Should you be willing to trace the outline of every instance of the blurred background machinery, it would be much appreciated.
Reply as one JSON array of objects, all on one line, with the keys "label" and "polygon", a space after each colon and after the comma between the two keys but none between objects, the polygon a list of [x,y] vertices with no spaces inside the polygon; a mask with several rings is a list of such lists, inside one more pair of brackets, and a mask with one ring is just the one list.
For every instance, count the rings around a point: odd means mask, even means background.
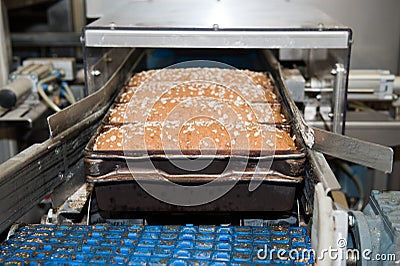
[{"label": "blurred background machinery", "polygon": [[[46,118],[55,111],[68,105],[73,99],[67,100],[69,93],[65,94],[66,90],[74,91],[72,97],[79,99],[83,97],[83,78],[77,77],[77,70],[82,69],[82,50],[79,37],[82,27],[86,22],[83,1],[2,1],[2,11],[1,30],[2,44],[1,69],[0,138],[0,145],[2,152],[0,156],[1,163],[32,144],[41,142],[49,137]],[[50,102],[56,102],[57,107]]]}]

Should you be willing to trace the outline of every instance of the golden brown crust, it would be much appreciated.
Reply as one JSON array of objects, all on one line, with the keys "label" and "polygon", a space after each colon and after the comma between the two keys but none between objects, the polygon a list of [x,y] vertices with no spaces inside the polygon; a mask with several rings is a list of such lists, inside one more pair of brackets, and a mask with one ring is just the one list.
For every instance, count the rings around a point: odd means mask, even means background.
[{"label": "golden brown crust", "polygon": [[151,150],[155,151],[166,150],[181,151],[202,150],[216,150],[228,153],[232,150],[254,151],[269,150],[296,150],[294,141],[287,131],[280,130],[273,126],[266,126],[259,123],[282,123],[287,122],[285,117],[281,113],[280,105],[273,91],[273,83],[265,74],[246,70],[241,71],[225,69],[201,68],[185,69],[152,70],[139,73],[132,77],[118,101],[108,114],[108,123],[115,126],[109,128],[97,136],[93,150]]},{"label": "golden brown crust", "polygon": [[[139,87],[126,87],[126,89],[119,99],[120,103],[130,103],[131,108],[118,105],[110,111],[109,122],[114,124],[126,122],[127,123],[151,121],[163,121],[174,112],[178,111],[185,113],[207,115],[205,114],[218,115],[217,119],[227,114],[230,119],[229,123],[235,123],[236,121],[268,123],[281,123],[286,122],[284,117],[280,112],[280,103],[276,101],[276,95],[271,91],[263,89],[255,89],[252,91],[236,87],[228,87],[217,84],[205,82],[203,83],[195,82],[176,84],[170,82],[146,84]],[[262,101],[255,101],[258,99],[262,99]],[[184,106],[186,110],[181,109]]]},{"label": "golden brown crust", "polygon": [[173,69],[159,69],[143,71],[134,75],[128,83],[131,86],[139,86],[145,82],[166,82],[177,81],[183,82],[199,80],[204,81],[213,82],[221,84],[249,84],[267,87],[272,86],[272,80],[265,75],[265,73],[247,70],[243,70],[218,68],[177,68]]},{"label": "golden brown crust", "polygon": [[139,150],[160,151],[164,150],[180,151],[214,150],[229,152],[233,150],[248,151],[289,150],[297,150],[293,139],[288,132],[274,127],[255,124],[248,124],[224,125],[217,121],[207,118],[201,117],[182,124],[172,123],[161,123],[155,122],[142,124],[142,123],[113,126],[98,135],[92,150],[98,151]]},{"label": "golden brown crust", "polygon": [[248,103],[241,101],[234,102],[215,99],[214,101],[207,99],[180,99],[162,98],[154,103],[150,103],[147,107],[146,104],[143,109],[135,105],[125,103],[116,105],[110,109],[107,121],[110,124],[117,124],[153,121],[157,121],[161,122],[166,121],[183,120],[187,115],[189,119],[193,115],[209,116],[224,123],[230,124],[238,122],[265,123],[272,123],[279,124],[287,122],[286,118],[280,113],[280,104],[275,105],[267,103]]}]

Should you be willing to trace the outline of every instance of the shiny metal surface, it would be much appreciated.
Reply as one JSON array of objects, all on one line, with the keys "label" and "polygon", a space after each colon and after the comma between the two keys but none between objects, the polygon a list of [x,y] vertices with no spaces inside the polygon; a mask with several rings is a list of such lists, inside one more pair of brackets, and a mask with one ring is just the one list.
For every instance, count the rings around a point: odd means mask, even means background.
[{"label": "shiny metal surface", "polygon": [[323,154],[319,152],[311,150],[309,150],[308,155],[310,159],[313,163],[312,162],[312,167],[314,172],[319,178],[322,183],[325,190],[327,196],[329,192],[334,191],[338,191],[342,188],[341,187],[325,158]]},{"label": "shiny metal surface", "polygon": [[214,24],[218,24],[220,29],[240,28],[245,29],[272,28],[278,29],[287,28],[318,28],[320,24],[324,24],[320,27],[330,28],[345,27],[345,26],[335,21],[325,14],[309,5],[301,5],[278,0],[262,1],[252,0],[245,2],[238,0],[219,1],[213,0],[193,1],[189,0],[175,0],[165,1],[156,0],[152,1],[126,1],[118,8],[111,8],[98,20],[89,25],[89,27],[101,27],[110,28],[110,24],[114,23],[115,28],[119,27],[156,28],[175,28],[198,29],[207,29],[212,28]]},{"label": "shiny metal surface", "polygon": [[[362,121],[346,120],[346,135],[355,138],[387,146],[394,147],[400,145],[400,140],[398,136],[398,132],[400,132],[400,121]],[[312,121],[307,123],[313,127],[324,128],[324,123],[321,121]],[[330,123],[327,124],[330,125]]]},{"label": "shiny metal surface", "polygon": [[84,33],[86,46],[93,47],[157,47],[198,48],[348,48],[351,35],[351,30],[330,18],[325,14],[310,6],[301,5],[280,1],[257,1],[245,2],[237,0],[225,1],[194,1],[175,0],[171,1],[134,1],[126,2],[118,8],[113,9],[106,13],[99,19],[87,26]]},{"label": "shiny metal surface", "polygon": [[[353,32],[355,32],[350,65],[354,68],[371,69],[388,69],[393,73],[399,73],[399,62],[400,64],[399,49],[400,39],[396,33],[400,32],[400,16],[397,15],[400,8],[400,1],[396,0],[387,0],[383,1],[369,0],[353,0],[350,2],[347,0],[325,1],[317,0],[293,0],[289,1],[281,0],[282,3],[309,6],[311,5],[327,14],[332,18],[351,28]],[[120,0],[116,1],[108,0],[86,0],[86,11],[87,17],[94,18],[102,17],[106,13],[125,5],[132,0]],[[243,1],[244,4],[252,4],[251,0]],[[270,1],[260,0],[264,4],[270,3]],[[371,18],[373,18],[374,23],[371,23]]]},{"label": "shiny metal surface", "polygon": [[340,134],[344,134],[345,113],[346,97],[346,70],[343,64],[337,63],[331,73],[335,76],[334,82],[334,86],[332,98],[333,98],[333,119],[331,131],[335,133]]},{"label": "shiny metal surface", "polygon": [[360,140],[346,136],[343,136],[323,130],[317,128],[313,128],[315,140],[313,147],[314,149],[337,158],[349,161],[389,173],[392,171],[393,157],[393,150],[388,147]]},{"label": "shiny metal surface", "polygon": [[[314,179],[309,186],[309,190],[308,193],[314,194],[313,190],[314,184],[313,182],[321,182],[326,195],[332,191],[338,191],[341,187],[322,153],[312,150],[311,148],[314,143],[314,136],[312,130],[306,123],[302,115],[296,106],[293,99],[290,95],[289,91],[283,81],[282,76],[281,68],[279,63],[270,51],[265,51],[263,54],[275,72],[276,83],[280,85],[282,100],[286,102],[290,116],[294,117],[293,121],[294,125],[300,133],[301,137],[307,146],[307,150],[310,166],[310,175]],[[309,205],[312,199],[306,195],[306,199]]]},{"label": "shiny metal surface", "polygon": [[115,47],[170,48],[253,48],[257,49],[268,48],[307,48],[311,49],[322,48],[347,48],[348,36],[347,32],[328,31],[324,32],[302,31],[294,31],[290,32],[284,31],[230,31],[213,31],[209,30],[205,31],[191,31],[163,30],[153,31],[149,30],[137,31],[97,29],[88,29],[85,31],[86,37],[86,45],[90,47]]}]

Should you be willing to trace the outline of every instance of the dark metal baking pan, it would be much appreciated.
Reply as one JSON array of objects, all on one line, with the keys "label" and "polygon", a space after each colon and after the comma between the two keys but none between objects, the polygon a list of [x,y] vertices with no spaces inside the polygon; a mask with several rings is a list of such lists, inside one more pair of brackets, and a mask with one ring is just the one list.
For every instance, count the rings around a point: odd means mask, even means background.
[{"label": "dark metal baking pan", "polygon": [[[92,183],[96,180],[89,177],[99,177],[107,175],[111,173],[124,172],[128,169],[127,163],[140,166],[143,161],[150,158],[153,165],[159,170],[169,174],[185,175],[188,174],[218,174],[222,173],[226,166],[229,159],[233,159],[237,161],[239,166],[238,169],[243,169],[243,162],[250,164],[256,163],[260,161],[272,161],[270,169],[276,171],[288,176],[299,176],[303,175],[304,171],[305,156],[303,144],[299,141],[298,133],[293,130],[289,123],[284,123],[276,125],[277,127],[285,130],[296,136],[296,144],[297,150],[291,151],[284,150],[282,151],[276,150],[273,155],[269,154],[261,154],[257,151],[244,152],[251,157],[236,154],[220,152],[213,156],[213,160],[208,167],[198,172],[187,172],[177,168],[172,160],[187,160],[188,156],[194,159],[203,159],[210,160],[210,157],[195,151],[186,151],[183,156],[181,151],[167,151],[168,159],[165,151],[132,151],[128,152],[118,151],[94,151],[93,146],[97,135],[107,128],[108,116],[103,119],[103,125],[99,129],[97,133],[88,144],[85,150],[86,158],[86,173]],[[274,92],[275,92],[280,102],[281,100],[280,95],[276,86]],[[282,108],[282,113],[288,118],[285,108]]]},{"label": "dark metal baking pan", "polygon": [[[135,171],[135,177],[141,175],[146,175],[153,172],[162,173],[169,175],[178,176],[198,175],[203,177],[204,181],[208,178],[207,175],[220,175],[232,171],[245,171],[262,172],[275,171],[283,176],[287,176],[293,179],[304,175],[304,166],[306,158],[299,157],[299,158],[282,159],[282,158],[271,160],[273,161],[252,159],[247,161],[240,158],[213,158],[207,162],[207,166],[200,170],[190,171],[183,169],[182,165],[186,165],[185,169],[193,169],[190,164],[200,163],[195,160],[189,160],[185,157],[175,158],[168,158],[156,157],[150,158],[150,163],[148,158],[133,159],[129,159],[122,157],[115,157],[93,158],[85,157],[85,172],[88,182],[102,182],[106,176],[106,180],[113,180],[110,176],[124,174]],[[252,169],[258,165],[257,171]],[[126,178],[133,179],[128,174]]]},{"label": "dark metal baking pan", "polygon": [[[303,181],[306,157],[304,146],[299,137],[297,132],[293,130],[290,123],[276,125],[296,136],[296,151],[276,151],[274,155],[261,155],[251,150],[249,158],[243,156],[220,154],[214,155],[210,164],[202,170],[194,172],[185,171],[175,166],[174,160],[185,160],[189,158],[210,160],[209,156],[194,153],[182,155],[179,150],[176,155],[166,156],[164,151],[132,151],[128,156],[121,151],[93,151],[93,146],[96,136],[89,142],[85,150],[86,157],[85,161],[87,182],[96,183],[96,192],[99,208],[104,211],[117,212],[164,211],[169,212],[181,212],[192,211],[196,212],[234,211],[244,212],[249,211],[286,211],[292,209],[297,188]],[[217,200],[206,204],[191,207],[177,206],[163,202],[146,193],[137,182],[159,182],[160,176],[173,182],[185,185],[192,185],[201,184],[217,180],[219,184],[234,178],[240,181],[227,193]],[[260,185],[256,190],[249,191],[250,180],[258,180]],[[254,169],[255,165],[271,162],[271,167],[264,170]],[[98,131],[97,134],[108,127],[106,117],[102,126]],[[227,173],[225,169],[229,160],[234,161]],[[127,162],[134,167],[134,178],[130,172]],[[154,166],[150,169],[146,168],[149,158]],[[288,118],[286,111],[283,107],[282,112]],[[280,103],[279,93],[277,94]]]},{"label": "dark metal baking pan", "polygon": [[[258,151],[220,151],[216,154],[208,155],[199,151],[156,151],[158,150],[150,151],[143,150],[129,151],[118,150],[112,151],[94,151],[93,147],[96,137],[94,136],[90,141],[85,149],[85,154],[86,176],[98,177],[113,173],[130,170],[128,166],[142,169],[148,164],[149,159],[155,168],[166,173],[179,175],[184,174],[219,174],[223,172],[229,161],[230,165],[229,169],[240,170],[245,167],[249,167],[258,163],[261,165],[270,165],[270,169],[289,176],[298,176],[303,175],[304,171],[305,155],[302,145],[297,136],[295,141],[297,150],[285,150],[267,151],[263,155]],[[208,166],[200,171],[192,172],[183,170],[175,165],[182,165],[182,162],[188,161],[188,158],[194,160],[205,160],[209,162]],[[98,129],[98,131],[96,135],[109,128],[106,124]],[[285,130],[291,130],[291,128],[285,127]]]},{"label": "dark metal baking pan", "polygon": [[170,213],[179,212],[238,212],[283,211],[291,210],[295,201],[296,190],[299,185],[299,182],[262,182],[258,188],[249,192],[249,182],[239,182],[229,191],[221,197],[208,203],[196,206],[179,206],[166,203],[155,198],[143,190],[136,181],[124,182],[110,182],[97,184],[95,188],[96,192],[97,203],[100,210],[112,212],[166,212]]}]

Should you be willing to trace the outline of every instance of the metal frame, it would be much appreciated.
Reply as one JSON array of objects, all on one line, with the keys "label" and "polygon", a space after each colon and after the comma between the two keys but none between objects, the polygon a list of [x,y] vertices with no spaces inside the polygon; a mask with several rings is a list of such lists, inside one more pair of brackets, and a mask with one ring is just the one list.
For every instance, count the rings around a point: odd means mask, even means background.
[{"label": "metal frame", "polygon": [[[108,47],[159,48],[168,48],[255,49],[330,49],[341,52],[342,59],[335,58],[336,63],[341,63],[344,67],[337,69],[337,85],[334,102],[335,119],[334,123],[336,131],[344,133],[345,121],[346,92],[352,36],[351,29],[335,21],[325,14],[311,6],[274,0],[267,2],[254,0],[250,3],[234,0],[228,2],[208,0],[190,3],[179,0],[174,0],[166,2],[156,1],[131,2],[127,1],[114,5],[102,0],[98,6],[89,1],[88,14],[95,14],[101,18],[86,26],[83,33],[86,50]],[[131,10],[135,10],[135,16],[131,15]]]},{"label": "metal frame", "polygon": [[345,75],[346,77],[346,70],[343,64],[337,63],[331,73],[335,75],[333,95],[334,102],[333,103],[333,115],[332,128],[332,132],[339,134],[344,134],[344,128],[342,123],[344,120],[345,101],[341,101],[346,98],[346,88],[345,84],[346,80]]},{"label": "metal frame", "polygon": [[349,32],[344,30],[340,31],[330,31],[296,30],[250,30],[246,31],[236,30],[145,30],[133,28],[129,30],[123,29],[98,29],[88,26],[85,31],[85,38],[86,46],[91,47],[130,47],[153,48],[228,48],[261,49],[271,48],[272,49],[285,48],[308,49],[336,48],[341,49],[347,49],[349,44]]},{"label": "metal frame", "polygon": [[[266,2],[254,0],[247,4],[240,0],[224,1],[205,0],[198,2],[190,2],[179,0],[165,1],[129,1],[109,7],[99,5],[99,9],[104,8],[99,19],[85,27],[84,32],[85,43],[86,47],[127,47],[160,48],[210,48],[277,49],[281,48],[310,49],[349,49],[352,37],[351,29],[335,21],[321,11],[309,6],[275,0]],[[135,11],[134,17],[131,10]]]}]

